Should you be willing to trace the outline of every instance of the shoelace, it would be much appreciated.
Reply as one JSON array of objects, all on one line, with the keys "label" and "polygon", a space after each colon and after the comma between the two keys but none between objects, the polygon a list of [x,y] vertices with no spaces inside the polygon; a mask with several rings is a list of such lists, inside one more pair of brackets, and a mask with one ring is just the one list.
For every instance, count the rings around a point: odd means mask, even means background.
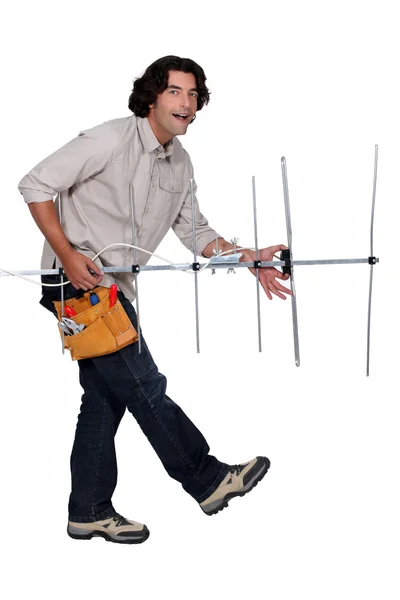
[{"label": "shoelace", "polygon": [[127,519],[122,516],[118,514],[117,514],[113,517],[113,520],[116,524],[117,526],[126,525],[130,525],[130,524],[127,520]]},{"label": "shoelace", "polygon": [[229,468],[229,470],[232,474],[239,475],[243,469],[246,465],[230,465]]}]

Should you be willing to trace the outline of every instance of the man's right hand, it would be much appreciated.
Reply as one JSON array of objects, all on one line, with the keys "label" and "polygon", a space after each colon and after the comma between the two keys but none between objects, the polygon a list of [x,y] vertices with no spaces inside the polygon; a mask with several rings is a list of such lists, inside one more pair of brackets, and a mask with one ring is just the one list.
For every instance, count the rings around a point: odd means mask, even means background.
[{"label": "man's right hand", "polygon": [[[92,289],[102,281],[103,274],[91,259],[73,249],[68,241],[60,224],[56,212],[53,199],[42,202],[32,202],[28,204],[30,210],[33,218],[57,256],[60,258],[64,270],[68,279],[76,289],[81,289],[85,291]],[[89,273],[89,268],[94,274]]]},{"label": "man's right hand", "polygon": [[[91,259],[71,248],[68,253],[62,256],[62,265],[68,279],[73,286],[77,289],[81,289],[86,291],[95,287],[100,283],[103,277],[103,273],[95,264]],[[91,275],[90,271],[91,271],[95,274]]]}]

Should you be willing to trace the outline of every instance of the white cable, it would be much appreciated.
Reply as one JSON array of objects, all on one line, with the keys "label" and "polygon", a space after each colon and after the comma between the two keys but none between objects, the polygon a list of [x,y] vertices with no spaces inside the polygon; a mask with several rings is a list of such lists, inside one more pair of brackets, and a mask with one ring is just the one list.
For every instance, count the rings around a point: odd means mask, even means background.
[{"label": "white cable", "polygon": [[125,243],[114,243],[109,245],[104,248],[94,256],[91,260],[94,262],[95,259],[103,253],[103,252],[111,247],[116,246],[123,246],[128,247],[139,250],[145,253],[149,254],[166,262],[172,265],[174,264],[173,262],[155,253],[141,248],[137,246]]},{"label": "white cable", "polygon": [[[91,260],[93,261],[105,251],[111,247],[116,246],[123,246],[128,247],[139,250],[143,252],[151,255],[172,265],[175,263],[155,253],[148,251],[144,249],[130,244],[122,243],[115,243],[109,245],[104,248],[94,256]],[[0,267],[0,271],[10,274],[27,281],[41,286],[48,287],[58,287],[66,285],[71,282],[69,280],[62,283],[52,284],[46,284],[42,283],[8,270],[1,268]]]},{"label": "white cable", "polygon": [[[107,246],[97,253],[91,260],[93,261],[101,255],[105,251],[111,247],[118,246],[123,246],[132,248],[156,257],[174,266],[174,263],[168,259],[157,254],[144,249],[137,246],[125,243],[114,243]],[[66,285],[71,282],[68,280],[62,283],[52,284],[46,284],[39,282],[6,269],[0,268],[1,271],[25,280],[32,283],[45,287],[58,287]],[[213,256],[198,270],[203,271],[211,263]],[[221,256],[234,251],[235,249],[232,248],[220,253],[216,256]],[[236,246],[237,250],[250,250],[254,251],[254,248],[248,248]],[[182,271],[189,274],[196,272],[191,269],[187,269]]]},{"label": "white cable", "polygon": [[12,271],[7,270],[3,268],[0,268],[0,271],[6,273],[7,273],[21,279],[23,279],[34,284],[40,285],[44,285],[51,286],[55,285],[59,286],[61,284],[43,284],[27,277],[20,275]]},{"label": "white cable", "polygon": [[[217,253],[219,254],[215,256],[221,256],[226,254],[230,252],[234,252],[235,251],[234,247],[223,252]],[[211,262],[213,257],[212,257],[198,270],[201,271],[207,268],[207,267]],[[250,250],[254,251],[254,248],[248,248],[236,246],[236,250]],[[188,270],[184,272],[194,272]]]}]

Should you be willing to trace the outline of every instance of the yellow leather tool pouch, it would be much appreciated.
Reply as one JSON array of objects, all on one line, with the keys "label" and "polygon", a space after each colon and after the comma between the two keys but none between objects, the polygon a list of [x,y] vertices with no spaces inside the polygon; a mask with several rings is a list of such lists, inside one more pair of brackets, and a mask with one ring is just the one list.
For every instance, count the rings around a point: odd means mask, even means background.
[{"label": "yellow leather tool pouch", "polygon": [[[83,297],[64,300],[64,306],[68,306],[75,310],[77,315],[70,318],[78,324],[84,324],[85,328],[80,332],[73,335],[64,335],[64,347],[70,350],[72,360],[96,357],[112,353],[138,340],[138,335],[118,297],[115,303],[110,309],[109,288],[99,286],[94,289],[84,293]],[[93,307],[90,302],[90,294],[94,291],[100,299]],[[53,301],[60,322],[62,318],[60,301]]]}]

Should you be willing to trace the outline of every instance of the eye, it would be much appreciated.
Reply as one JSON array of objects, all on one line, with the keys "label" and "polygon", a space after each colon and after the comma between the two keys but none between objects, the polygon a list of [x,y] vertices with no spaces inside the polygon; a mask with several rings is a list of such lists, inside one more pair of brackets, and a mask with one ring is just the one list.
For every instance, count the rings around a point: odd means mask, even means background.
[{"label": "eye", "polygon": [[175,94],[179,92],[176,90],[170,90],[169,93],[171,94]]},{"label": "eye", "polygon": [[191,96],[197,98],[198,96],[197,92],[193,92],[192,94],[191,92]]}]

